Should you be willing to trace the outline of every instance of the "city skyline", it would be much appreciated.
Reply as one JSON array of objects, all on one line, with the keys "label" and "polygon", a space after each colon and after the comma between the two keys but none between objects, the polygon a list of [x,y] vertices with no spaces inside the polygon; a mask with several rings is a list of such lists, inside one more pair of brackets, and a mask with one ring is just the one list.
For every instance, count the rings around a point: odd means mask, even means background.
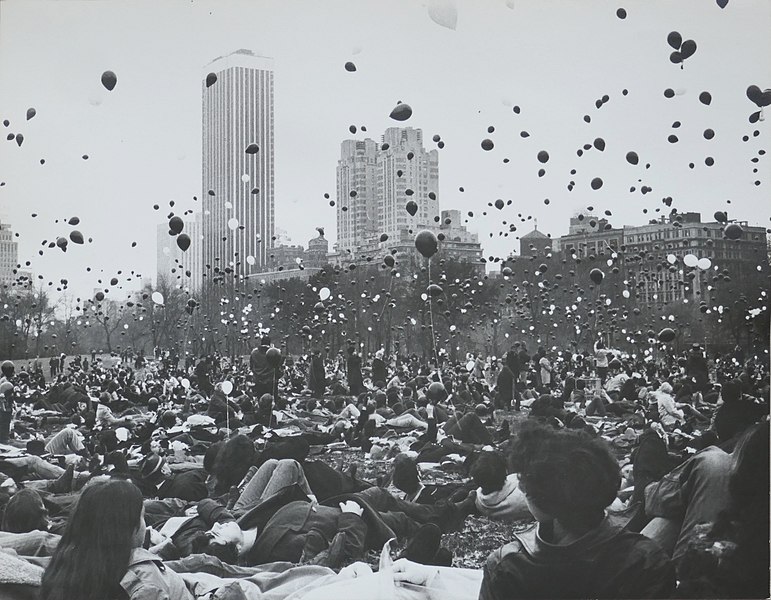
[{"label": "city skyline", "polygon": [[[747,86],[771,83],[771,43],[762,28],[771,15],[768,1],[730,2],[725,9],[705,1],[627,3],[625,20],[606,2],[504,2],[456,3],[458,18],[455,30],[438,24],[419,3],[397,2],[388,6],[344,1],[322,7],[310,2],[39,2],[32,4],[10,0],[0,3],[0,79],[4,84],[3,119],[9,119],[7,134],[24,134],[22,146],[14,139],[0,145],[0,216],[19,233],[19,261],[48,282],[68,278],[73,295],[84,295],[120,272],[120,285],[130,288],[155,270],[155,225],[170,211],[201,210],[201,87],[209,61],[243,47],[275,58],[275,218],[294,240],[305,240],[321,225],[334,243],[336,211],[324,194],[334,197],[341,139],[361,139],[396,125],[423,129],[425,147],[439,151],[442,175],[437,193],[444,206],[460,209],[464,225],[478,233],[487,257],[504,257],[517,247],[517,236],[531,229],[533,220],[555,236],[565,231],[566,215],[593,206],[599,214],[610,209],[613,226],[641,222],[671,210],[661,199],[673,198],[671,208],[710,214],[718,209],[767,227],[768,156],[758,154],[766,146],[767,120],[749,124],[746,118],[758,108],[746,97]],[[667,34],[675,29],[699,43],[696,53],[681,67],[670,63]],[[69,235],[68,218],[80,216],[83,236],[94,240],[65,252],[45,248],[41,241]],[[414,114],[404,123],[388,117],[399,101],[409,104]],[[106,69],[117,74],[117,87],[108,92],[99,81]],[[632,150],[640,157],[636,166],[624,158]],[[599,177],[605,184],[595,190],[589,184]],[[24,115],[32,106],[37,114],[28,121]],[[712,95],[709,105],[700,100],[705,91]]]}]

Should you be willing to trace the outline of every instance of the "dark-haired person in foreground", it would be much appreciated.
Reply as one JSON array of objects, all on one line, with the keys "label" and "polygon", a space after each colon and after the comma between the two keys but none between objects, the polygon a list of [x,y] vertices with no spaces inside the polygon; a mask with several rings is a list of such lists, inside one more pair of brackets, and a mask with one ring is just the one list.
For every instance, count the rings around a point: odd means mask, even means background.
[{"label": "dark-haired person in foreground", "polygon": [[[605,511],[615,498],[620,482],[619,468],[609,449],[602,441],[592,439],[582,432],[560,431],[527,425],[520,431],[512,448],[511,468],[519,474],[519,483],[526,497],[528,506],[538,523],[492,554],[487,561],[479,595],[480,600],[498,600],[520,598],[667,598],[676,588],[674,567],[660,548],[642,535],[625,530],[611,523]],[[397,561],[394,566],[396,580],[440,589],[442,573],[429,567],[419,567],[406,561]]]},{"label": "dark-haired person in foreground", "polygon": [[124,480],[113,479],[105,482],[96,482],[86,487],[43,576],[40,594],[41,600],[104,600],[116,598],[127,598],[131,600],[156,600],[165,598],[177,600],[193,600],[181,577],[164,566],[160,558],[142,549],[146,529],[141,491],[133,484]]}]

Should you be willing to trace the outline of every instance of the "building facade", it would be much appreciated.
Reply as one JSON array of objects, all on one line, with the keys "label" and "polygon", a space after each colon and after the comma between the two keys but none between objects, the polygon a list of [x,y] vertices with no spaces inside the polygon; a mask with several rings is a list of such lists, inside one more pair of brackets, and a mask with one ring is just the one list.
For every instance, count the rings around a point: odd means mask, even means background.
[{"label": "building facade", "polygon": [[156,259],[156,284],[160,283],[161,279],[165,279],[173,285],[181,285],[183,289],[193,292],[199,292],[202,286],[204,269],[203,262],[203,246],[202,241],[203,217],[202,213],[196,213],[194,218],[184,221],[183,233],[187,234],[191,240],[191,244],[187,251],[183,252],[178,246],[175,237],[169,234],[168,223],[159,224],[157,228]]},{"label": "building facade", "polygon": [[239,276],[262,271],[268,267],[275,227],[274,206],[274,77],[272,59],[257,56],[247,50],[240,50],[207,64],[205,71],[216,75],[216,82],[207,86],[206,77],[202,83],[203,131],[202,166],[203,188],[203,264],[208,278],[217,278],[227,271]]},{"label": "building facade", "polygon": [[338,249],[344,253],[353,253],[359,247],[363,246],[375,235],[378,218],[377,189],[377,160],[378,150],[376,142],[370,138],[363,141],[351,140],[342,141],[341,155],[337,168],[337,217]]},{"label": "building facade", "polygon": [[9,287],[13,285],[17,275],[14,271],[18,268],[18,244],[15,238],[10,224],[4,223],[0,223],[0,284]]}]

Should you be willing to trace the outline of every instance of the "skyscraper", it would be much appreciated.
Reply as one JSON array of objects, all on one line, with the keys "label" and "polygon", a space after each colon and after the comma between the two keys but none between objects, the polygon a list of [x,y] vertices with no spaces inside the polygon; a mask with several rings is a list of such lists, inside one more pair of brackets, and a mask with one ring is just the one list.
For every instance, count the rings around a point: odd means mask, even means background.
[{"label": "skyscraper", "polygon": [[203,260],[205,277],[210,280],[224,273],[242,275],[263,270],[267,267],[274,230],[274,126],[273,103],[274,78],[272,59],[258,56],[247,50],[239,50],[224,57],[217,58],[205,68],[206,74],[202,86],[202,108],[203,145],[202,152],[203,199]]},{"label": "skyscraper", "polygon": [[370,138],[363,141],[351,140],[342,141],[341,154],[337,169],[337,195],[338,203],[337,216],[338,250],[341,254],[355,253],[356,249],[366,244],[376,233],[378,221],[377,187],[377,157],[378,151],[376,142]]},{"label": "skyscraper", "polygon": [[[410,229],[414,231],[427,227],[438,227],[440,214],[438,195],[438,154],[436,150],[426,151],[423,146],[422,131],[418,129],[393,127],[386,130],[380,147],[371,139],[342,141],[337,170],[337,227],[338,235],[337,250],[340,254],[354,257],[359,251],[377,242],[383,233],[395,240]],[[418,205],[414,217],[406,209],[407,203],[412,200]]]},{"label": "skyscraper", "polygon": [[[422,130],[418,129],[393,127],[386,130],[383,136],[383,145],[378,155],[377,171],[378,231],[393,237],[397,236],[401,230],[411,229],[415,231],[424,227],[438,225],[440,216],[438,193],[438,150],[426,151],[423,146]],[[417,213],[412,217],[405,208],[410,199],[417,203]]]},{"label": "skyscraper", "polygon": [[191,244],[187,251],[183,252],[178,246],[174,236],[169,235],[169,228],[167,223],[159,224],[157,230],[157,241],[156,282],[159,283],[163,277],[172,285],[180,285],[192,292],[200,291],[202,284],[203,267],[202,260],[203,255],[202,242],[202,213],[196,213],[195,218],[190,220],[185,220],[183,232],[191,238]]},{"label": "skyscraper", "polygon": [[5,223],[0,223],[0,284],[5,284],[10,286],[16,278],[14,271],[17,267],[18,263],[18,243],[14,240],[14,235],[9,224]]}]

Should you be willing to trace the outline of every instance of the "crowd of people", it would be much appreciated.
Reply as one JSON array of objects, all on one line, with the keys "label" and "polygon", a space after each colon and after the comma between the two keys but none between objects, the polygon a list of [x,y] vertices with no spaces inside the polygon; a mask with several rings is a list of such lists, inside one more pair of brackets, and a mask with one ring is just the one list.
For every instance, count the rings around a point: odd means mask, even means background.
[{"label": "crowd of people", "polygon": [[[354,581],[367,596],[367,582],[386,575],[403,597],[512,598],[566,598],[767,597],[769,593],[769,356],[750,356],[741,349],[715,355],[696,344],[680,354],[662,346],[631,355],[598,342],[581,354],[517,342],[501,357],[471,355],[452,361],[445,352],[428,359],[387,354],[384,348],[367,357],[353,343],[334,357],[321,348],[302,358],[285,354],[266,336],[248,357],[203,356],[197,360],[158,350],[151,356],[58,357],[47,378],[39,368],[20,368],[5,360],[0,381],[0,589],[7,598],[73,599],[308,598],[343,597]],[[456,558],[444,541],[447,533],[462,531],[468,516],[513,524],[510,542],[490,555],[484,567],[472,572],[451,566]],[[371,566],[385,547],[397,558],[373,573]],[[428,466],[458,474],[450,481],[431,481]]]}]

